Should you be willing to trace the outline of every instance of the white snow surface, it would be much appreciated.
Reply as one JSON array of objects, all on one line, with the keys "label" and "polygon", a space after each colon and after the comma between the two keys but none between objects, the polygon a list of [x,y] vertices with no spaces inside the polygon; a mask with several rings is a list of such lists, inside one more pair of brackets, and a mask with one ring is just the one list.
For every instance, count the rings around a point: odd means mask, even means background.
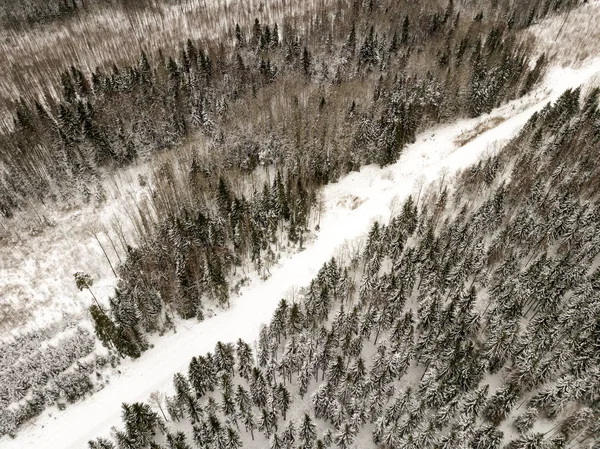
[{"label": "white snow surface", "polygon": [[[334,255],[338,255],[343,244],[365,235],[374,220],[388,220],[395,207],[411,194],[416,194],[416,183],[422,181],[426,184],[437,179],[443,171],[446,179],[494,150],[517,133],[535,111],[539,111],[550,101],[554,101],[567,89],[584,84],[600,71],[600,59],[595,59],[578,69],[558,68],[550,70],[542,86],[532,94],[496,109],[492,113],[476,119],[463,120],[422,133],[414,144],[407,147],[394,165],[383,168],[368,166],[325,187],[323,193],[325,207],[317,237],[305,250],[288,258],[272,269],[272,276],[266,281],[255,280],[233,300],[230,309],[199,323],[188,321],[179,325],[177,333],[155,338],[155,348],[146,351],[138,360],[124,362],[120,367],[121,374],[112,377],[109,384],[91,397],[59,411],[53,406],[32,423],[21,428],[15,439],[0,439],[0,447],[7,449],[35,449],[86,448],[88,441],[99,436],[109,436],[112,425],[120,426],[121,402],[146,401],[153,391],[172,393],[172,377],[177,371],[186,372],[191,357],[213,350],[218,341],[233,342],[240,338],[252,343],[257,339],[260,325],[268,322],[278,302],[292,287],[307,285],[322,265]],[[464,146],[457,147],[456,139],[485,122],[495,123],[503,119],[499,125],[480,134]]]}]

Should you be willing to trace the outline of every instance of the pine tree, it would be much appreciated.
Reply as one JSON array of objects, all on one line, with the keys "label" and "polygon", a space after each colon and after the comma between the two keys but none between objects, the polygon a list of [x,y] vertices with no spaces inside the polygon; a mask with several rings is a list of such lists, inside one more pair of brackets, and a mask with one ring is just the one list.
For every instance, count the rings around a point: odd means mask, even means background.
[{"label": "pine tree", "polygon": [[193,422],[197,421],[199,417],[196,403],[191,393],[191,389],[188,380],[180,372],[174,375],[173,381],[176,394],[176,399],[179,407],[186,410]]},{"label": "pine tree", "polygon": [[184,418],[184,413],[183,408],[178,402],[176,398],[168,397],[167,395],[166,400],[166,407],[170,417],[173,421],[177,422]]},{"label": "pine tree", "polygon": [[540,433],[533,433],[519,436],[516,440],[511,441],[506,447],[510,449],[540,449],[544,447],[544,435]]},{"label": "pine tree", "polygon": [[333,441],[333,434],[331,428],[330,428],[325,431],[322,439],[323,445],[326,449],[332,445]]},{"label": "pine tree", "polygon": [[286,422],[287,412],[289,409],[291,402],[290,393],[283,384],[278,384],[276,392],[276,402],[278,409],[281,411],[284,422],[285,420]]},{"label": "pine tree", "polygon": [[244,446],[237,431],[231,427],[227,427],[226,434],[224,441],[224,449],[239,449]]},{"label": "pine tree", "polygon": [[66,71],[61,74],[61,83],[63,92],[63,96],[68,103],[73,102],[76,98],[76,92],[70,75],[68,71]]},{"label": "pine tree", "polygon": [[261,40],[262,34],[262,32],[259,20],[256,17],[253,27],[252,37],[250,41],[250,46],[253,48],[257,48],[257,47]]},{"label": "pine tree", "polygon": [[281,437],[275,433],[271,436],[270,443],[270,449],[284,449],[284,442],[283,442]]},{"label": "pine tree", "polygon": [[287,449],[291,449],[294,447],[294,443],[296,439],[296,433],[295,426],[293,420],[290,420],[288,424],[283,433],[283,434],[282,438],[284,443],[284,447]]},{"label": "pine tree", "polygon": [[125,426],[128,440],[141,447],[148,445],[152,440],[158,427],[162,429],[163,425],[156,413],[152,411],[149,405],[141,403],[134,403],[130,405],[122,403],[122,416]]},{"label": "pine tree", "polygon": [[111,441],[104,438],[97,438],[96,440],[90,441],[89,440],[88,445],[89,449],[114,449],[115,447],[113,443]]},{"label": "pine tree", "polygon": [[238,385],[235,395],[235,401],[241,416],[245,416],[246,412],[250,411],[252,407],[252,401],[250,396],[246,389],[242,385]]},{"label": "pine tree", "polygon": [[527,432],[530,430],[537,419],[540,412],[534,407],[530,407],[523,413],[516,418],[513,424],[518,431],[522,434]]},{"label": "pine tree", "polygon": [[238,23],[236,23],[235,28],[236,45],[242,49],[245,45],[245,40],[240,27]]},{"label": "pine tree", "polygon": [[224,413],[226,417],[230,417],[232,419],[236,422],[236,417],[235,419],[236,412],[235,403],[232,397],[230,392],[222,392],[222,401],[221,406]]},{"label": "pine tree", "polygon": [[214,415],[209,415],[209,431],[211,434],[213,440],[216,447],[221,448],[225,448],[228,435],[226,430],[223,427],[221,423],[218,418]]},{"label": "pine tree", "polygon": [[305,318],[301,308],[298,303],[293,303],[290,308],[286,325],[289,334],[296,334],[301,332],[304,330],[305,322]]},{"label": "pine tree", "polygon": [[298,388],[298,393],[302,399],[307,392],[310,379],[310,375],[308,363],[304,363],[300,370],[297,380]]},{"label": "pine tree", "polygon": [[398,43],[398,38],[397,33],[398,32],[394,31],[388,50],[389,53],[394,54],[398,51],[399,46]]},{"label": "pine tree", "polygon": [[106,348],[115,348],[117,345],[117,328],[114,323],[97,305],[93,304],[89,310],[93,321],[95,333],[98,338]]},{"label": "pine tree", "polygon": [[201,364],[196,357],[192,357],[189,366],[188,373],[189,379],[196,393],[196,396],[199,397],[203,396],[206,392],[206,382],[204,377],[207,373],[203,372]]},{"label": "pine tree", "polygon": [[375,27],[371,26],[368,34],[359,52],[359,58],[362,63],[370,64],[376,62],[376,43],[374,37],[374,28]]},{"label": "pine tree", "polygon": [[267,399],[267,384],[263,374],[259,368],[254,367],[252,373],[249,384],[250,388],[250,391],[253,402],[257,407],[261,408],[265,407]]},{"label": "pine tree", "polygon": [[[338,433],[335,434],[334,439],[335,444],[341,449],[347,449],[353,444],[355,436],[355,431],[350,424],[346,422],[341,427]],[[396,447],[393,444],[392,447]]]},{"label": "pine tree", "polygon": [[273,412],[264,408],[260,411],[260,417],[258,423],[258,429],[263,432],[267,439],[276,432],[277,423],[277,419]]},{"label": "pine tree", "polygon": [[518,395],[516,388],[512,386],[505,386],[496,391],[494,395],[490,397],[483,411],[483,415],[493,424],[497,424],[505,418],[516,402]]},{"label": "pine tree", "polygon": [[115,434],[115,438],[117,443],[117,447],[120,449],[136,449],[141,446],[138,445],[128,437],[125,432],[120,431],[116,431]]},{"label": "pine tree", "polygon": [[305,414],[304,416],[298,432],[299,438],[303,448],[307,449],[311,448],[314,443],[316,439],[316,426],[309,415]]},{"label": "pine tree", "polygon": [[348,51],[350,57],[353,57],[356,49],[356,28],[354,23],[353,22],[352,27],[350,33],[347,39],[346,45],[347,53]]},{"label": "pine tree", "polygon": [[218,372],[223,372],[228,373],[232,375],[234,374],[234,366],[235,364],[234,349],[233,345],[229,343],[225,344],[221,342],[218,342],[215,347],[214,356],[214,365]]},{"label": "pine tree", "polygon": [[306,45],[303,50],[301,61],[302,70],[305,76],[306,76],[310,78],[312,70],[312,59],[310,53],[307,48]]},{"label": "pine tree", "polygon": [[255,420],[254,415],[251,409],[249,409],[244,413],[243,417],[243,421],[246,431],[251,433],[251,437],[254,442],[254,429],[256,429],[257,425]]},{"label": "pine tree", "polygon": [[410,21],[408,15],[405,15],[402,26],[401,39],[401,44],[405,45],[408,44],[409,40],[410,26]]},{"label": "pine tree", "polygon": [[191,445],[187,444],[185,434],[182,432],[178,432],[174,434],[167,434],[167,442],[169,445],[169,449],[191,449]]},{"label": "pine tree", "polygon": [[91,287],[94,281],[89,274],[82,272],[75,272],[74,276],[77,288],[81,291],[84,289],[88,290],[92,296],[97,306],[101,311],[103,310],[96,297],[92,292]]},{"label": "pine tree", "polygon": [[239,338],[236,346],[237,366],[238,375],[248,381],[253,363],[253,358],[252,351],[249,345],[241,339]]},{"label": "pine tree", "polygon": [[286,299],[281,299],[278,306],[274,312],[273,315],[270,326],[270,330],[277,339],[278,343],[282,334],[286,339],[286,325],[288,310],[288,305]]},{"label": "pine tree", "polygon": [[269,352],[270,354],[269,345],[269,338],[268,331],[267,327],[263,325],[260,330],[259,336],[258,349],[258,366],[265,367],[269,358]]}]

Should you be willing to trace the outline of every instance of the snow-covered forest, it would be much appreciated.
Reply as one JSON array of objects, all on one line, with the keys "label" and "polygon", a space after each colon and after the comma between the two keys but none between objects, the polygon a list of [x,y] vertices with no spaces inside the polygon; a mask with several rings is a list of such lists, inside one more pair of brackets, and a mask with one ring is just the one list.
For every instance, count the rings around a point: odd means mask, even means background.
[{"label": "snow-covered forest", "polygon": [[[1,89],[17,89],[0,102],[6,113],[0,141],[0,447],[172,448],[388,448],[557,449],[594,448],[600,441],[600,309],[600,228],[597,161],[600,138],[600,66],[589,16],[600,13],[599,2],[548,0],[529,2],[451,0],[418,2],[381,0],[297,3],[276,1],[234,8],[227,2],[165,1],[97,2],[34,0],[0,8],[0,22],[7,41],[0,50],[11,59],[47,39],[70,44],[29,64],[27,81],[3,71]],[[111,28],[110,14],[127,18],[138,36],[162,21],[187,25],[146,41],[132,40],[116,51],[124,29],[105,39],[98,33],[73,60],[78,35]],[[194,19],[206,26],[185,36]],[[588,39],[577,48],[574,36]]]},{"label": "snow-covered forest", "polygon": [[[581,90],[568,90],[552,105],[533,115],[519,134],[497,153],[462,172],[450,186],[441,181],[426,189],[419,199],[409,198],[388,224],[374,222],[361,252],[341,263],[332,257],[294,302],[281,299],[268,326],[262,326],[256,348],[241,339],[231,343],[218,342],[213,351],[191,358],[187,372],[173,375],[174,395],[153,395],[148,403],[123,404],[123,427],[114,432],[117,447],[221,448],[260,447],[388,447],[557,448],[594,446],[600,434],[598,402],[600,391],[599,340],[600,253],[595,156],[599,139],[598,87],[581,98]],[[109,439],[90,441],[90,448],[115,448]]]}]

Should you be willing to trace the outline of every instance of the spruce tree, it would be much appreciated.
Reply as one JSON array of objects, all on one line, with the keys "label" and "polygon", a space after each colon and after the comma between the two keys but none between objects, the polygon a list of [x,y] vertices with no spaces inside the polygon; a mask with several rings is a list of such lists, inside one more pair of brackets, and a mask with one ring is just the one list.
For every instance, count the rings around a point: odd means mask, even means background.
[{"label": "spruce tree", "polygon": [[298,433],[299,439],[301,443],[303,448],[307,449],[311,448],[314,443],[316,439],[316,426],[313,422],[309,414],[305,413],[299,428]]}]

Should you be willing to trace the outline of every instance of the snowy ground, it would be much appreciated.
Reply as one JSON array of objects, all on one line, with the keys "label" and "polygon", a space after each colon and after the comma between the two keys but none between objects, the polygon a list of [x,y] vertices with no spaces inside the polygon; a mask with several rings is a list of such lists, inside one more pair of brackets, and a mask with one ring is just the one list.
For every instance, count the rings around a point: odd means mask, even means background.
[{"label": "snowy ground", "polygon": [[[114,222],[119,221],[128,244],[135,243],[133,224],[123,211],[136,210],[132,201],[141,202],[147,191],[139,186],[137,175],[148,170],[144,162],[123,170],[106,185],[108,200],[100,206],[90,205],[68,211],[60,211],[41,207],[34,213],[28,210],[9,224],[10,228],[0,228],[9,241],[0,245],[0,342],[12,335],[45,327],[66,317],[82,318],[92,301],[89,291],[78,292],[72,273],[83,270],[97,280],[91,290],[102,300],[106,300],[114,290],[116,279],[106,257],[115,265],[123,254],[123,250],[114,232]],[[43,228],[37,225],[37,215],[47,218],[53,225]],[[113,247],[107,238],[105,230],[111,235],[117,251]],[[103,254],[99,241],[106,250],[107,257]],[[95,229],[98,241],[91,233]]]},{"label": "snowy ground", "polygon": [[[128,239],[132,232],[131,223],[122,211],[130,209],[132,195],[137,197],[145,192],[137,183],[137,175],[147,170],[149,165],[141,164],[124,170],[108,188],[109,201],[97,208],[89,207],[69,212],[57,212],[41,209],[40,214],[50,214],[49,218],[56,223],[56,227],[47,229],[39,236],[30,236],[28,231],[14,226],[14,220],[5,227],[0,221],[0,235],[7,233],[14,242],[0,247],[0,342],[15,333],[38,329],[65,318],[82,318],[91,302],[91,295],[86,291],[78,293],[72,275],[79,269],[90,274],[97,281],[92,290],[100,299],[105,300],[114,290],[115,278],[98,243],[86,231],[90,223],[102,222],[116,239],[111,224],[117,218],[123,223]],[[553,63],[576,65],[600,48],[600,28],[596,23],[600,14],[600,0],[591,0],[565,16],[555,16],[541,22],[526,32],[536,35],[538,52],[546,52]],[[501,129],[497,122],[516,113],[505,107],[493,115],[476,122],[482,130],[492,126]],[[100,27],[107,21],[112,20],[111,25],[120,31],[129,30],[130,25],[123,15],[97,18]],[[462,125],[467,132],[461,133],[457,140],[467,141],[478,134],[477,126],[470,122]],[[281,14],[279,0],[271,0],[265,4],[265,15]],[[355,207],[367,194],[361,190],[354,198],[349,196],[339,201],[348,201],[348,207]],[[106,237],[101,234],[100,238],[114,264],[119,260]],[[173,23],[179,9],[169,8],[164,13],[167,22]],[[190,11],[203,7],[203,0],[194,0],[187,5]],[[224,7],[231,0],[208,2],[211,7]],[[262,2],[247,0],[245,4],[252,11]],[[45,42],[59,42],[44,35],[34,37]],[[22,222],[36,222],[36,215],[31,213]],[[189,35],[193,26],[187,21],[183,31]],[[149,26],[155,22],[147,17],[139,21]],[[555,80],[548,79],[547,85],[563,86]],[[515,102],[511,106],[522,108],[524,102]],[[553,76],[570,76],[568,70]],[[241,14],[242,5],[237,4],[237,14]],[[315,8],[316,2],[310,1],[310,7]],[[539,96],[528,101],[541,101]],[[387,170],[388,176],[395,176],[393,172]],[[165,28],[161,21],[157,26]],[[84,17],[83,22],[92,19]],[[213,14],[207,10],[203,14]],[[139,35],[153,34],[144,32]]]},{"label": "snowy ground", "polygon": [[[576,87],[588,81],[600,72],[600,59],[588,62],[579,69],[552,69],[542,87],[526,98],[512,102],[481,118],[461,121],[426,132],[419,136],[416,143],[405,149],[397,164],[381,169],[371,165],[326,187],[323,193],[325,208],[317,239],[302,252],[284,260],[280,266],[272,269],[272,277],[263,283],[255,279],[232,303],[231,309],[200,323],[184,323],[176,333],[160,337],[160,342],[136,361],[127,361],[120,368],[121,374],[112,378],[110,384],[91,398],[70,406],[66,410],[48,409],[33,423],[23,428],[14,441],[7,438],[0,440],[2,448],[83,448],[89,439],[110,434],[110,427],[120,422],[120,406],[122,402],[146,401],[152,391],[172,392],[172,375],[178,371],[185,371],[191,357],[212,350],[217,341],[233,341],[240,337],[250,342],[255,341],[260,325],[268,321],[279,300],[289,294],[293,287],[307,284],[322,265],[334,255],[339,256],[352,249],[351,242],[365,234],[373,221],[379,219],[386,221],[397,206],[410,194],[416,193],[418,183],[435,181],[442,173],[445,179],[495,149],[519,130],[534,112],[539,110],[549,101],[553,101],[568,88]],[[472,129],[485,130],[484,122],[498,125],[474,137]],[[471,136],[470,142],[458,148],[456,143],[465,133]]]},{"label": "snowy ground", "polygon": [[597,54],[600,47],[600,29],[598,25],[600,21],[600,0],[590,0],[572,11],[567,15],[553,16],[544,20],[528,29],[526,33],[531,33],[536,37],[538,53],[545,52],[548,59],[554,64],[560,64],[564,66],[576,66],[589,57]]}]

